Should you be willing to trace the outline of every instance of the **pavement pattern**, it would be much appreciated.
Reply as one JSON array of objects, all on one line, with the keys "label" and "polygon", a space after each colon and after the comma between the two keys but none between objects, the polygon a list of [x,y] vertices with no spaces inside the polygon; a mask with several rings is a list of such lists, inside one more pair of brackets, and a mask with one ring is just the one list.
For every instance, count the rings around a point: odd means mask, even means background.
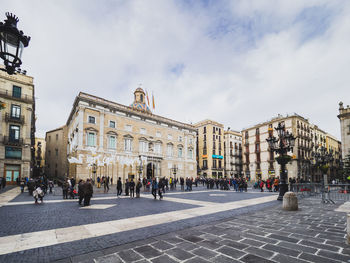
[{"label": "pavement pattern", "polygon": [[35,205],[32,198],[26,193],[20,194],[18,187],[9,191],[11,197],[4,197],[0,202],[0,262],[49,262],[60,260],[71,262],[73,258],[78,257],[75,261],[79,260],[79,255],[103,250],[135,241],[146,240],[153,237],[182,230],[194,226],[204,225],[225,218],[269,207],[278,204],[275,194],[254,192],[238,193],[232,191],[209,190],[199,187],[193,192],[167,192],[163,201],[156,200],[148,193],[142,194],[141,199],[132,199],[128,197],[118,198],[113,194],[96,194],[92,201],[92,206],[88,208],[79,207],[76,200],[62,200],[60,196],[48,195],[44,198],[44,203]]},{"label": "pavement pattern", "polygon": [[57,262],[93,262],[100,263],[123,262],[157,262],[161,263],[180,262],[192,263],[217,262],[243,262],[247,263],[264,262],[300,263],[307,262],[325,263],[336,262],[350,262],[350,246],[345,243],[346,231],[346,213],[334,211],[341,203],[334,205],[321,204],[320,199],[299,199],[299,211],[294,212],[281,210],[281,204],[271,207],[266,207],[260,211],[249,212],[221,220],[142,240],[100,250],[90,253],[64,259]]}]

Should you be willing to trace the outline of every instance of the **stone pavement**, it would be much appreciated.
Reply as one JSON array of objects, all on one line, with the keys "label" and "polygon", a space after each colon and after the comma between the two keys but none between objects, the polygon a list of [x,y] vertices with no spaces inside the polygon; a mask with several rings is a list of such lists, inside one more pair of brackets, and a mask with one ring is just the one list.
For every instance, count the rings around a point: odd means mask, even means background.
[{"label": "stone pavement", "polygon": [[206,262],[287,262],[315,262],[319,263],[340,262],[350,262],[350,246],[345,243],[346,231],[346,213],[334,211],[341,203],[334,205],[321,204],[319,199],[309,199],[299,200],[299,211],[294,212],[281,210],[281,203],[272,207],[267,207],[262,210],[244,213],[225,219],[157,236],[118,246],[114,246],[104,249],[64,259],[56,262],[96,262],[100,263],[123,262],[152,262],[156,263],[177,262],[197,263]]}]

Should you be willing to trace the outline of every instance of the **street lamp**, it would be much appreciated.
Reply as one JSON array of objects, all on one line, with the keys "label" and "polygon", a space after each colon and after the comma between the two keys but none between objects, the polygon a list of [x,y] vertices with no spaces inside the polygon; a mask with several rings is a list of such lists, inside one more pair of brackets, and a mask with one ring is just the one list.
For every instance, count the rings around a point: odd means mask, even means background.
[{"label": "street lamp", "polygon": [[25,36],[23,32],[17,28],[17,22],[20,20],[14,14],[7,12],[6,15],[7,19],[4,20],[4,23],[0,21],[0,57],[4,60],[5,70],[10,76],[15,73],[16,68],[20,67],[22,63],[21,59],[23,48],[28,46],[30,40],[30,36]]},{"label": "street lamp", "polygon": [[327,173],[329,166],[328,164],[333,162],[334,161],[333,152],[332,150],[328,151],[327,150],[324,146],[318,147],[320,146],[316,146],[316,151],[314,152],[312,152],[312,157],[314,158],[316,167],[320,169],[323,174],[323,185],[326,185],[328,182],[327,177]]},{"label": "street lamp", "polygon": [[137,165],[137,169],[139,174],[139,179],[141,179],[141,176],[143,171],[143,167],[141,157],[141,155],[139,155],[140,165]]},{"label": "street lamp", "polygon": [[295,137],[290,132],[286,131],[284,123],[280,122],[275,129],[278,134],[278,139],[272,135],[268,138],[266,140],[268,143],[270,149],[280,155],[276,159],[281,166],[280,182],[279,189],[279,195],[277,200],[282,201],[284,195],[288,190],[287,176],[286,169],[286,164],[291,160],[291,156],[287,154],[290,150],[292,153],[295,142]]},{"label": "street lamp", "polygon": [[93,163],[92,166],[93,178],[95,184],[96,178],[97,167],[96,163]]}]

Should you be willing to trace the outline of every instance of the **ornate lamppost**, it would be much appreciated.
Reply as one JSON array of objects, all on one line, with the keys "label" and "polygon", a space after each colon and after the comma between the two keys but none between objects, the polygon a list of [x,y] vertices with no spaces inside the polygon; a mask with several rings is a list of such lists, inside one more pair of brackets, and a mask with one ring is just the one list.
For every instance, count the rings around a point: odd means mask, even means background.
[{"label": "ornate lamppost", "polygon": [[137,169],[139,174],[139,179],[141,179],[141,176],[143,171],[143,167],[141,157],[141,155],[139,155],[139,159],[140,163],[141,164],[137,165]]},{"label": "ornate lamppost", "polygon": [[315,147],[316,151],[314,152],[312,152],[312,157],[314,158],[315,164],[316,167],[322,171],[323,177],[322,183],[323,187],[328,184],[327,174],[329,166],[329,164],[333,162],[334,159],[332,150],[328,151],[327,150],[324,146],[318,147],[320,146],[317,146]]},{"label": "ornate lamppost", "polygon": [[292,153],[295,142],[295,137],[290,132],[286,131],[284,123],[280,122],[275,129],[278,134],[278,139],[272,135],[266,139],[271,150],[280,155],[275,158],[281,166],[280,180],[278,200],[282,201],[284,195],[288,190],[287,173],[286,168],[286,164],[293,158],[287,154],[290,150]]},{"label": "ornate lamppost", "polygon": [[97,168],[97,164],[94,162],[92,165],[92,169],[94,184],[96,181],[96,176]]},{"label": "ornate lamppost", "polygon": [[23,32],[17,28],[17,24],[19,20],[14,14],[7,12],[6,15],[7,19],[4,20],[4,23],[0,21],[0,56],[4,61],[5,69],[1,69],[5,71],[10,75],[15,74],[16,68],[19,68],[22,63],[21,59],[23,48],[28,46],[30,40],[30,36],[25,36]]}]

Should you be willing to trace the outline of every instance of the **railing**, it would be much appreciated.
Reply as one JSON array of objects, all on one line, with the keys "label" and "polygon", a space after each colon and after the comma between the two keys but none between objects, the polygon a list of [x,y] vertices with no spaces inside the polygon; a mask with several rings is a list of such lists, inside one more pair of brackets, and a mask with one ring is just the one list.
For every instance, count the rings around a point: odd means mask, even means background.
[{"label": "railing", "polygon": [[8,122],[10,121],[13,122],[24,124],[24,117],[25,116],[21,115],[17,117],[10,115],[12,114],[6,113],[5,114],[5,121]]},{"label": "railing", "polygon": [[34,101],[34,97],[32,95],[20,94],[15,94],[18,96],[13,96],[13,94],[12,90],[8,90],[0,89],[0,97],[3,97],[19,101],[31,102],[30,103]]},{"label": "railing", "polygon": [[3,142],[6,145],[19,146],[23,145],[23,138],[16,139],[11,137],[5,136],[4,135]]},{"label": "railing", "polygon": [[309,197],[313,196],[321,199],[323,203],[335,204],[335,201],[350,201],[350,184],[334,184],[324,185],[320,183],[304,183],[300,184],[293,184],[290,186],[290,190],[296,193],[299,198]]}]

